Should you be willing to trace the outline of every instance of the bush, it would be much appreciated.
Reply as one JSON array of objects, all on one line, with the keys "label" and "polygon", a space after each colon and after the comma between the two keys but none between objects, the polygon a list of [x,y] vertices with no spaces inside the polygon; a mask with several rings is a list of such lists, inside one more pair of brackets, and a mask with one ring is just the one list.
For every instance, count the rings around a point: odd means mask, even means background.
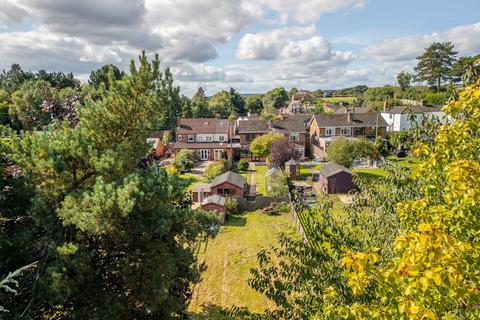
[{"label": "bush", "polygon": [[240,171],[244,171],[248,170],[249,166],[249,162],[246,160],[243,159],[241,160],[237,163],[237,169]]},{"label": "bush", "polygon": [[374,143],[365,139],[348,139],[341,137],[331,143],[327,150],[328,159],[339,164],[348,168],[352,166],[354,160],[358,158],[367,157],[374,158],[377,153]]},{"label": "bush", "polygon": [[226,167],[224,162],[220,161],[216,162],[213,162],[208,165],[204,173],[204,175],[207,181],[210,182],[216,177],[220,175],[226,171]]},{"label": "bush", "polygon": [[237,212],[238,206],[238,200],[235,198],[227,198],[224,205],[226,214],[234,214]]},{"label": "bush", "polygon": [[173,163],[173,165],[178,171],[183,172],[187,172],[191,170],[193,168],[194,164],[194,154],[191,150],[181,149],[175,156]]}]

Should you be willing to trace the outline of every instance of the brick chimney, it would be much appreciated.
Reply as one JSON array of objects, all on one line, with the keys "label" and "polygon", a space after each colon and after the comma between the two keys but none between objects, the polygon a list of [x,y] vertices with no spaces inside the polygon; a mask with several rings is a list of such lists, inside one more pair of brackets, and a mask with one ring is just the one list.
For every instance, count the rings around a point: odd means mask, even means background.
[{"label": "brick chimney", "polygon": [[383,106],[383,111],[386,112],[388,111],[388,104],[387,100],[385,100]]}]

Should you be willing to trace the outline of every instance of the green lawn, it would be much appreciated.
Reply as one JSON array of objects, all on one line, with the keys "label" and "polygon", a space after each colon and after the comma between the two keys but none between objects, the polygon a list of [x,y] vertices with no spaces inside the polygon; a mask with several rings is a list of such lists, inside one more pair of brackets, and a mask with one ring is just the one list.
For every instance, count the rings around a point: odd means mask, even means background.
[{"label": "green lawn", "polygon": [[357,169],[353,169],[353,172],[357,174],[359,176],[368,180],[373,180],[383,176],[386,176],[386,172],[383,169],[379,168],[355,168]]},{"label": "green lawn", "polygon": [[417,167],[420,161],[417,159],[410,157],[400,158],[393,156],[389,156],[391,157],[387,157],[387,160],[397,164],[404,167],[411,169],[413,169]]},{"label": "green lawn", "polygon": [[338,103],[343,102],[350,103],[350,104],[354,102],[356,98],[354,97],[326,97],[320,99],[326,102],[333,103]]},{"label": "green lawn", "polygon": [[320,164],[316,164],[312,166],[308,166],[302,165],[300,167],[300,176],[305,177],[311,176],[313,171],[314,172],[320,170],[320,168],[324,165]]},{"label": "green lawn", "polygon": [[265,166],[258,166],[256,165],[254,170],[253,171],[254,176],[255,184],[257,187],[257,194],[264,195],[266,195],[267,192],[265,180],[265,174],[269,167]]},{"label": "green lawn", "polygon": [[292,218],[288,212],[278,216],[270,216],[258,211],[228,217],[226,222],[215,239],[210,240],[204,253],[202,249],[198,260],[205,262],[207,269],[202,275],[202,281],[195,286],[191,303],[189,307],[190,312],[197,315],[193,319],[211,319],[205,316],[198,316],[207,312],[201,307],[207,304],[213,313],[220,307],[227,308],[234,305],[247,307],[253,311],[261,311],[274,305],[262,295],[249,287],[246,282],[251,277],[248,269],[257,266],[256,254],[261,250],[277,244],[277,239],[276,235],[280,232],[288,232],[295,235]]}]

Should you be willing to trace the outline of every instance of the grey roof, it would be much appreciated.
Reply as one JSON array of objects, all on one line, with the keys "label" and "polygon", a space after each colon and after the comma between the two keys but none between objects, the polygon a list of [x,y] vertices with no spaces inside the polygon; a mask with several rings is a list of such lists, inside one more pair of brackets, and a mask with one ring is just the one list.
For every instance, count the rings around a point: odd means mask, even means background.
[{"label": "grey roof", "polygon": [[288,161],[284,164],[287,165],[297,165],[298,163],[293,159],[292,159]]},{"label": "grey roof", "polygon": [[311,118],[313,114],[311,113],[303,113],[301,114],[283,114],[279,115],[281,116],[283,120],[300,120],[306,122],[308,122]]},{"label": "grey roof", "polygon": [[438,105],[424,106],[395,106],[390,108],[386,111],[382,111],[382,113],[393,114],[399,114],[408,113],[411,111],[410,110],[414,113],[438,112],[442,111],[443,106]]},{"label": "grey roof", "polygon": [[272,127],[273,131],[285,133],[285,132],[289,133],[296,132],[306,132],[305,122],[302,120],[273,120],[272,123]]},{"label": "grey roof", "polygon": [[319,172],[323,177],[327,178],[336,174],[343,171],[344,172],[348,172],[346,173],[352,174],[352,171],[349,169],[336,163],[331,162],[326,164],[321,168]]},{"label": "grey roof", "polygon": [[232,171],[228,171],[221,175],[216,177],[211,183],[212,188],[220,184],[227,182],[233,185],[238,187],[243,188],[245,187],[246,179],[245,177],[239,174]]},{"label": "grey roof", "polygon": [[[377,114],[373,111],[363,113],[358,113],[352,114],[352,120],[350,123],[348,120],[348,114],[344,113],[340,114],[323,114],[313,115],[317,123],[318,127],[322,128],[327,127],[375,127],[377,120]],[[378,116],[378,127],[386,127],[387,125],[386,121],[380,116]]]},{"label": "grey roof", "polygon": [[203,199],[202,203],[202,207],[204,205],[211,204],[215,204],[219,205],[223,207],[225,204],[226,198],[219,195],[212,195]]},{"label": "grey roof", "polygon": [[265,133],[270,131],[267,120],[257,119],[250,119],[246,120],[242,120],[238,122],[238,133]]},{"label": "grey roof", "polygon": [[223,133],[228,133],[229,119],[205,118],[179,118],[176,130],[176,134],[191,134],[195,133],[200,134]]}]

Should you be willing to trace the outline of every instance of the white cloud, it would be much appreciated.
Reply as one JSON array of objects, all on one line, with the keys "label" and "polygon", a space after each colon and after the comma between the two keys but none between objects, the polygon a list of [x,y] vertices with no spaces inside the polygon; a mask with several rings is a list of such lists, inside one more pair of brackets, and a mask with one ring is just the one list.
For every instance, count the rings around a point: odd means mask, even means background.
[{"label": "white cloud", "polygon": [[375,59],[381,61],[406,61],[413,60],[422,53],[424,49],[434,42],[438,42],[451,41],[455,46],[455,50],[462,54],[472,54],[480,52],[480,23],[474,24],[455,27],[442,32],[437,32],[425,35],[414,35],[410,36],[386,39],[369,45],[361,49],[361,57],[364,59]]},{"label": "white cloud", "polygon": [[19,23],[23,21],[28,17],[28,13],[23,9],[11,1],[5,0],[0,0],[0,27],[5,27]]},{"label": "white cloud", "polygon": [[312,23],[317,21],[322,14],[354,9],[365,6],[366,0],[308,0],[304,1],[292,0],[264,0],[264,3],[270,8],[278,12],[284,21],[286,21],[288,17],[300,23]]}]

